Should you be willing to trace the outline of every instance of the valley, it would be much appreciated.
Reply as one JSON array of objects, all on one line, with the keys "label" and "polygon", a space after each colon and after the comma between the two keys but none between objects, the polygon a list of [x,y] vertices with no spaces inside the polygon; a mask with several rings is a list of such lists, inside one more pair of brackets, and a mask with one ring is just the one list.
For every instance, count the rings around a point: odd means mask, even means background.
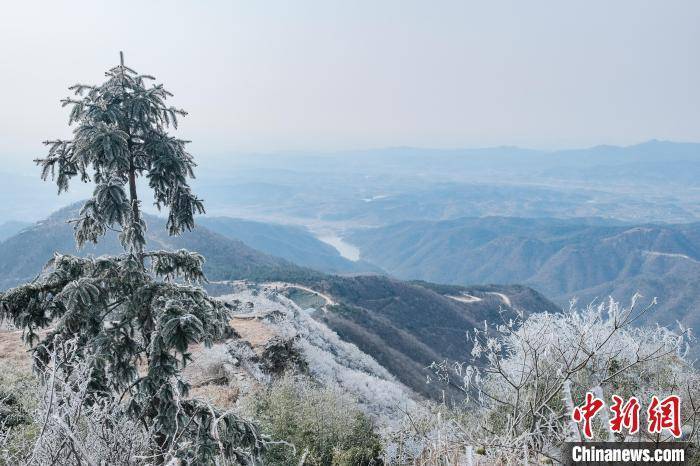
[{"label": "valley", "polygon": [[[259,353],[277,337],[289,338],[291,329],[282,330],[277,318],[298,319],[352,349],[353,358],[370,361],[396,399],[461,401],[466,394],[458,383],[436,381],[433,365],[471,362],[473,343],[466,336],[476,328],[522,319],[541,313],[560,314],[575,299],[580,307],[612,298],[625,304],[638,292],[643,305],[658,297],[658,304],[639,323],[700,328],[700,293],[695,285],[700,277],[700,227],[692,203],[683,201],[697,195],[691,187],[661,199],[656,189],[640,196],[641,184],[607,187],[564,177],[564,168],[542,169],[526,183],[513,181],[519,170],[532,170],[517,164],[517,155],[500,155],[509,163],[496,184],[485,171],[482,182],[466,179],[457,154],[435,154],[445,166],[425,183],[392,162],[391,153],[369,165],[370,176],[348,171],[344,184],[322,163],[313,163],[313,170],[294,158],[295,169],[262,173],[259,167],[243,173],[241,179],[223,179],[202,188],[212,198],[210,213],[198,219],[198,229],[173,237],[164,234],[165,220],[147,210],[148,241],[155,249],[197,251],[205,256],[206,291],[224,299],[259,303],[232,319],[232,328]],[[79,204],[73,204],[36,223],[9,220],[0,226],[0,291],[34,279],[55,252],[94,257],[121,251],[117,234],[108,231],[104,239],[77,252],[69,219],[77,217]],[[241,353],[233,359],[245,364],[222,375],[207,366],[194,366],[197,393],[226,401],[266,382],[255,361]],[[341,389],[361,398],[365,411],[381,413],[382,422],[396,415],[348,382]],[[342,371],[358,369],[353,361],[324,362],[315,369],[326,385]],[[202,360],[230,366],[227,354],[219,347]],[[309,190],[300,169],[310,169],[319,183]],[[688,220],[678,223],[636,220]],[[280,314],[271,311],[281,304],[286,309]],[[479,171],[479,156],[470,161]],[[255,184],[244,180],[255,175]]]},{"label": "valley", "polygon": [[[426,384],[432,362],[448,360],[468,361],[471,349],[466,334],[486,321],[495,322],[515,316],[543,312],[560,312],[560,308],[532,289],[520,286],[449,286],[417,281],[406,282],[377,273],[357,273],[353,268],[367,263],[347,261],[326,244],[317,240],[311,233],[300,228],[223,218],[203,219],[204,226],[176,237],[165,235],[162,219],[146,215],[149,225],[148,240],[154,247],[171,250],[187,249],[201,253],[205,257],[204,270],[209,280],[205,287],[213,296],[225,296],[244,286],[287,297],[309,311],[310,316],[338,334],[342,340],[352,344],[375,359],[403,384],[422,396],[438,399],[446,387]],[[0,243],[0,285],[5,289],[30,280],[40,274],[46,259],[55,253],[74,254],[91,257],[118,253],[121,248],[116,234],[110,232],[98,245],[76,250],[73,240],[73,228],[67,220],[77,215],[77,206],[71,206],[55,213],[45,220],[27,228]],[[277,251],[287,254],[307,254],[305,265],[320,258],[329,269],[336,270],[339,265],[348,264],[345,273],[329,273],[298,265],[269,253]],[[238,236],[265,248],[265,252],[254,249],[232,235]],[[449,395],[459,399],[462,395],[459,389],[447,387]],[[471,300],[454,299],[455,296],[470,296]],[[227,235],[212,232],[208,227],[217,229]],[[369,263],[368,270],[381,270]],[[32,247],[42,243],[42,248]]]}]

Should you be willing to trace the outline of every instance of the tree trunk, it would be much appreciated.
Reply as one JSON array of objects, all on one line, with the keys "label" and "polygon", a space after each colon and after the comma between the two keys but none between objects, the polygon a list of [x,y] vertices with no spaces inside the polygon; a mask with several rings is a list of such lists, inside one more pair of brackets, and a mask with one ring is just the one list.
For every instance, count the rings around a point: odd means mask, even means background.
[{"label": "tree trunk", "polygon": [[[140,213],[139,202],[136,187],[136,172],[133,166],[133,161],[129,171],[129,182],[130,200],[132,213],[131,224],[131,228],[137,231],[141,230],[140,223]],[[143,264],[143,244],[139,242],[132,244],[132,246]]]},{"label": "tree trunk", "polygon": [[138,203],[138,198],[136,188],[136,179],[135,170],[132,165],[129,172],[129,180],[130,198],[133,218],[132,219],[133,222],[140,222],[140,215]]}]

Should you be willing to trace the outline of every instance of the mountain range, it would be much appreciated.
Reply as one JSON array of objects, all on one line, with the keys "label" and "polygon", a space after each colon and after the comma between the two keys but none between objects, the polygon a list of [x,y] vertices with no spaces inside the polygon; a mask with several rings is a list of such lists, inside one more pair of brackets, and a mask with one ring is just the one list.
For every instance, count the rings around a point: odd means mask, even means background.
[{"label": "mountain range", "polygon": [[14,221],[7,221],[0,224],[0,242],[14,235],[19,232],[23,229],[32,225],[32,224],[28,222]]},{"label": "mountain range", "polygon": [[[658,221],[675,222],[700,221],[700,195],[696,181],[700,175],[700,144],[654,140],[624,147],[607,145],[563,150],[527,149],[507,146],[480,148],[439,149],[402,147],[318,153],[210,154],[199,158],[198,175],[192,187],[205,201],[210,215],[236,217],[279,223],[292,223],[312,226],[316,222],[342,222],[344,226],[382,226],[406,220],[440,220],[480,216],[555,217],[606,217],[639,223]],[[52,185],[38,182],[36,169],[28,158],[5,172],[0,169],[0,197],[13,200],[0,206],[0,220],[39,220],[66,203],[90,196],[88,185],[76,183],[59,200]]]},{"label": "mountain range", "polygon": [[[167,236],[164,219],[150,215],[145,215],[148,224],[147,239],[149,246],[153,249],[175,250],[185,248],[200,252],[206,257],[205,272],[211,279],[224,280],[248,279],[255,280],[283,280],[308,276],[319,277],[321,273],[294,264],[281,258],[275,257],[256,250],[237,240],[226,238],[205,228],[198,228],[179,236]],[[77,216],[78,207],[74,205],[58,211],[46,219],[0,242],[0,289],[5,289],[30,280],[36,276],[55,252],[97,256],[123,252],[116,233],[110,232],[95,245],[89,244],[79,251],[76,250],[72,225],[66,222]]]},{"label": "mountain range", "polygon": [[[302,306],[312,308],[311,313],[315,319],[326,324],[346,341],[354,344],[363,352],[371,355],[400,381],[414,390],[427,396],[438,397],[444,387],[425,384],[430,373],[427,368],[432,362],[446,360],[468,360],[471,349],[465,334],[486,321],[493,322],[505,318],[542,311],[559,312],[558,307],[530,288],[519,286],[464,287],[402,281],[378,274],[346,276],[324,273],[254,249],[241,241],[218,234],[203,226],[177,237],[167,236],[163,219],[147,215],[149,248],[174,250],[184,248],[201,253],[206,259],[204,270],[211,282],[207,287],[216,294],[226,294],[241,281],[269,284],[297,291],[288,296]],[[110,233],[96,245],[89,245],[79,252],[75,250],[72,225],[66,221],[77,216],[77,205],[57,212],[45,220],[24,229],[0,243],[0,290],[32,280],[55,252],[89,255],[115,254],[123,251],[115,233]],[[333,258],[326,248],[313,243],[302,231],[273,226],[265,227],[255,223],[217,220],[218,226],[233,225],[240,230],[249,225],[255,232],[266,231],[269,237],[257,241],[272,247],[279,247],[275,234],[284,231],[292,231],[284,240],[294,250],[308,250],[311,254],[317,247]],[[326,296],[333,302],[329,305],[320,305],[312,300],[318,295]],[[457,389],[447,389],[456,395]],[[253,235],[249,231],[241,236]]]},{"label": "mountain range", "polygon": [[659,299],[655,310],[648,318],[666,325],[675,325],[675,321],[700,329],[700,292],[697,286],[700,275],[700,223],[678,224],[630,224],[598,218],[583,219],[520,218],[486,217],[435,221],[404,222],[384,227],[354,231],[347,239],[360,248],[362,257],[397,277],[465,285],[473,283],[518,283],[532,287],[564,307],[574,297],[583,305],[611,296],[626,304],[635,293],[640,293],[648,303],[654,296]]}]

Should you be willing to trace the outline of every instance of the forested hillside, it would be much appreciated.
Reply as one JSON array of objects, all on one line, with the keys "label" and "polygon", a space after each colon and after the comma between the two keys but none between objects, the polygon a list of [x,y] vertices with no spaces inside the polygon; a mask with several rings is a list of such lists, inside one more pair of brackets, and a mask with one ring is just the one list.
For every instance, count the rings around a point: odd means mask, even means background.
[{"label": "forested hillside", "polygon": [[[525,315],[538,312],[560,312],[556,306],[533,290],[522,286],[462,287],[446,287],[425,283],[409,283],[379,276],[358,276],[354,277],[335,277],[320,283],[320,289],[339,300],[329,313],[318,309],[313,316],[324,322],[344,339],[354,343],[363,351],[370,354],[393,373],[398,379],[418,392],[439,399],[443,389],[455,388],[426,382],[431,373],[427,369],[434,361],[469,361],[472,348],[466,334],[488,322],[500,322],[509,320],[520,314]],[[460,395],[459,390],[452,390],[451,395]]]},{"label": "forested hillside", "polygon": [[486,217],[433,222],[405,222],[381,228],[357,230],[350,239],[360,247],[364,258],[375,263],[396,276],[405,279],[419,279],[442,283],[462,284],[481,283],[518,283],[531,286],[564,307],[571,298],[578,298],[582,304],[611,296],[625,303],[638,291],[648,300],[658,296],[656,311],[648,317],[663,324],[674,325],[677,320],[691,327],[700,327],[700,315],[694,311],[700,307],[700,295],[695,284],[700,274],[700,224],[654,224],[632,225],[604,219],[554,219]]},{"label": "forested hillside", "polygon": [[286,259],[298,265],[329,273],[381,272],[379,268],[365,262],[354,262],[342,257],[334,247],[316,238],[308,229],[298,226],[269,223],[225,217],[203,217],[199,223],[210,230],[229,238],[239,240],[253,248],[271,255]]},{"label": "forested hillside", "polygon": [[8,221],[0,224],[0,242],[4,240],[9,237],[14,235],[23,229],[31,225],[32,224],[28,222],[14,221]]},{"label": "forested hillside", "polygon": [[[240,241],[231,239],[215,233],[205,228],[199,228],[176,237],[168,236],[164,228],[165,220],[152,216],[146,216],[151,226],[147,232],[147,236],[153,247],[171,250],[189,248],[197,251],[204,255],[206,259],[204,270],[211,279],[222,280],[250,279],[255,280],[299,280],[307,277],[319,277],[320,273],[293,264],[283,259],[265,254],[250,247]],[[57,212],[45,220],[34,225],[0,243],[0,289],[5,289],[35,277],[54,252],[73,253],[96,256],[117,253],[121,248],[116,233],[110,232],[98,245],[88,244],[80,251],[76,250],[72,224],[66,223],[77,216],[77,206],[71,206]]]}]

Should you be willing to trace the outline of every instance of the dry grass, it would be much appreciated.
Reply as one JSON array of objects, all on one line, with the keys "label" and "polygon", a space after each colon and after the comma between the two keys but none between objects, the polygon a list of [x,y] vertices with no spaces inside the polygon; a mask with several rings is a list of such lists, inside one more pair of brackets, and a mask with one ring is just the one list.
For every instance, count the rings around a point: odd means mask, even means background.
[{"label": "dry grass", "polygon": [[[206,399],[214,405],[223,408],[230,408],[240,396],[242,389],[251,384],[251,378],[243,369],[237,368],[231,373],[226,374],[230,380],[220,381],[224,375],[221,370],[226,357],[219,348],[206,349],[203,345],[194,345],[190,347],[193,359],[183,372],[183,376],[192,384],[191,396]],[[9,329],[5,327],[0,330],[0,370],[12,380],[32,377],[32,359],[28,347],[22,340],[22,331]],[[249,340],[254,349],[264,347],[265,343],[274,335],[270,329],[261,322],[257,321],[245,321],[236,319],[236,329],[244,338]],[[139,372],[144,372],[145,368],[142,362],[139,366]]]},{"label": "dry grass", "polygon": [[234,317],[230,322],[231,327],[245,340],[250,343],[253,349],[258,355],[262,354],[265,346],[276,334],[269,326],[259,319],[243,318]]},{"label": "dry grass", "polygon": [[240,395],[240,390],[238,386],[209,384],[208,385],[198,386],[191,389],[191,394],[193,398],[202,399],[208,401],[214,406],[221,409],[229,409],[236,403]]},{"label": "dry grass", "polygon": [[0,330],[0,361],[5,366],[11,367],[20,372],[31,372],[32,359],[28,348],[22,340],[22,331],[12,330]]}]

